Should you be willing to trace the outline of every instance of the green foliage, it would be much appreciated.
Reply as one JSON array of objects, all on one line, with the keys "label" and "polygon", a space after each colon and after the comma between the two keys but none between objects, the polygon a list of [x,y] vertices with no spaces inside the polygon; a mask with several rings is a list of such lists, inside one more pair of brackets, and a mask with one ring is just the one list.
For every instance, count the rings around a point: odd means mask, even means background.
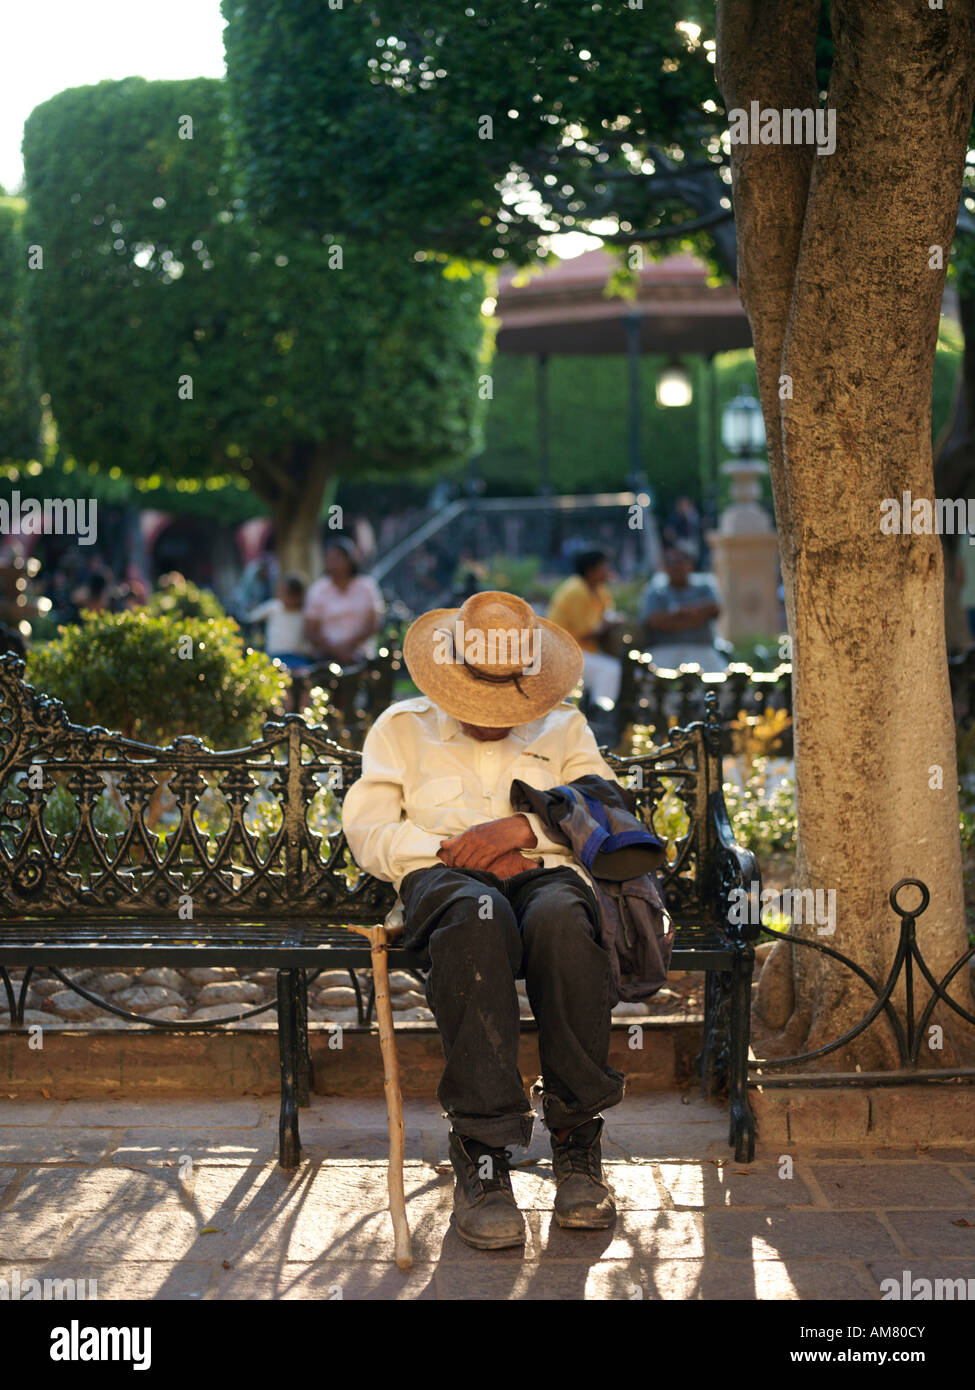
[{"label": "green foliage", "polygon": [[972,929],[971,942],[975,945],[975,723],[964,730],[958,730],[957,747],[959,786],[960,828],[963,862],[964,885],[969,922]]},{"label": "green foliage", "polygon": [[495,589],[519,594],[530,600],[536,599],[538,588],[536,581],[541,565],[541,558],[537,556],[510,557],[502,553],[491,556],[486,562],[486,570],[481,585],[482,589]]},{"label": "green foliage", "polygon": [[23,234],[23,200],[0,197],[0,466],[34,457],[40,428],[39,393],[33,380],[25,349],[23,316],[27,277],[26,244]]},{"label": "green foliage", "polygon": [[689,833],[690,823],[685,806],[678,793],[676,785],[670,778],[660,778],[661,793],[655,805],[652,820],[652,831],[667,843],[666,855],[669,862],[673,862],[677,851],[678,841],[682,839]]},{"label": "green foliage", "polygon": [[[641,9],[571,0],[360,0],[336,10],[319,0],[223,0],[230,100],[242,192],[252,205],[277,221],[355,232],[382,222],[404,228],[424,250],[528,263],[547,253],[546,233],[618,226],[607,238],[622,247],[693,217],[719,213],[729,194],[727,160],[718,138],[726,123],[714,73],[714,6],[677,0],[649,0]],[[628,473],[626,373],[622,359],[554,358],[550,366],[553,470],[563,491],[621,487]],[[496,366],[495,394],[480,471],[494,493],[535,491],[539,485],[534,365],[529,359],[501,357]],[[654,362],[643,362],[643,467],[666,505],[682,490],[701,498],[708,466],[699,456],[701,393],[687,410],[658,410],[653,402]],[[729,224],[641,243],[650,254],[692,246],[727,277],[734,274],[734,233]],[[817,84],[824,100],[834,55],[828,4],[823,1],[816,47]],[[954,377],[939,360],[935,384],[935,432],[945,418]],[[492,120],[491,138],[480,138],[483,118]],[[366,170],[370,196],[361,195]]]},{"label": "green foliage", "polygon": [[452,462],[465,456],[476,439],[480,410],[475,378],[489,357],[490,347],[480,309],[486,286],[480,274],[446,278],[440,265],[415,263],[402,244],[375,234],[341,242],[304,228],[278,233],[252,223],[232,191],[222,82],[209,79],[152,83],[132,78],[66,91],[33,110],[25,128],[24,149],[29,206],[26,237],[44,249],[44,270],[28,278],[28,311],[38,359],[64,449],[81,463],[139,476],[151,485],[188,478],[222,480],[237,472],[268,502],[293,496],[297,508],[312,459],[322,458],[352,469]]},{"label": "green foliage", "polygon": [[[629,472],[629,411],[626,361],[623,356],[553,356],[548,364],[551,469],[559,492],[597,492],[625,489]],[[642,467],[655,493],[660,511],[667,512],[679,494],[688,493],[700,503],[709,487],[710,458],[699,442],[706,437],[707,394],[703,370],[695,375],[693,401],[679,410],[655,405],[655,375],[666,359],[648,356],[641,360]],[[494,394],[487,417],[485,451],[476,465],[491,495],[536,494],[540,483],[535,363],[530,357],[500,353],[493,364]],[[960,346],[950,331],[941,333],[935,360],[932,405],[932,438],[947,420],[960,361]],[[719,412],[743,385],[757,395],[753,353],[749,350],[724,354],[714,363]],[[771,508],[771,490],[766,486],[765,504]],[[720,498],[726,500],[727,489],[722,479]],[[718,442],[718,463],[726,456]]]},{"label": "green foliage", "polygon": [[327,690],[320,686],[315,686],[308,693],[308,702],[301,712],[304,720],[310,727],[328,727],[334,718]]},{"label": "green foliage", "polygon": [[[774,851],[794,849],[796,810],[794,778],[782,775],[788,766],[783,760],[749,754],[728,760],[734,771],[733,779],[724,781],[723,790],[730,821],[737,842],[761,859]],[[656,833],[669,842],[672,858],[674,841],[688,832],[689,823],[682,803],[669,779],[663,778],[660,783],[665,791],[656,808],[653,822]],[[635,756],[650,752],[660,745],[654,726],[637,726],[632,728],[632,751]]]},{"label": "green foliage", "polygon": [[28,654],[27,678],[36,688],[62,701],[74,722],[111,728],[147,743],[163,744],[180,734],[198,735],[214,748],[238,747],[257,737],[269,709],[279,704],[288,680],[265,654],[244,647],[238,626],[233,620],[178,619],[152,615],[142,609],[121,613],[87,613],[79,625],[61,628],[57,640]]},{"label": "green foliage", "polygon": [[0,463],[0,497],[8,498],[15,488],[23,498],[81,498],[98,501],[99,506],[140,509],[148,506],[183,516],[199,516],[233,526],[262,513],[262,504],[251,492],[244,477],[233,473],[201,479],[179,479],[175,485],[164,485],[157,476],[150,480],[125,476],[116,467],[107,473],[101,472],[96,464],[80,465],[72,458],[64,457],[57,449],[55,439],[43,441],[40,453],[33,450],[25,456],[32,462]]},{"label": "green foliage", "polygon": [[171,577],[152,594],[146,607],[152,615],[178,619],[199,618],[207,620],[226,618],[226,612],[212,591],[201,588],[181,576]]},{"label": "green foliage", "polygon": [[786,633],[762,633],[737,639],[733,643],[733,654],[730,661],[749,665],[753,670],[762,671],[773,670],[788,659],[781,654]]},{"label": "green foliage", "polygon": [[737,841],[761,859],[774,851],[794,849],[796,820],[795,783],[792,777],[778,778],[783,766],[781,761],[760,757],[746,761],[744,775],[741,781],[725,781],[723,787],[725,801]]},{"label": "green foliage", "polygon": [[[629,442],[629,389],[625,356],[553,356],[549,362],[549,428],[552,474],[559,493],[612,491],[627,488],[630,471]],[[492,493],[534,495],[540,484],[535,360],[523,356],[501,354],[493,364],[494,393],[487,419],[485,452],[478,461],[478,470]],[[699,414],[704,408],[699,390],[688,408],[665,410],[655,404],[655,381],[665,358],[647,356],[640,363],[642,430],[641,462],[657,496],[668,499],[690,489],[700,498],[704,484],[698,441]]]},{"label": "green foliage", "polygon": [[[608,214],[620,218],[623,234],[688,212],[687,181],[671,175],[652,192],[638,155],[682,158],[681,144],[710,183],[723,158],[716,140],[724,122],[707,45],[713,50],[713,7],[693,0],[649,0],[641,10],[580,0],[363,0],[336,10],[318,0],[223,0],[230,100],[244,194],[266,216],[356,232],[381,224],[408,228],[418,244],[490,261],[531,258],[544,234],[533,215],[544,206],[547,230],[582,228]],[[499,193],[515,167],[519,196],[503,200]],[[675,27],[690,20],[702,27],[699,36]]]}]

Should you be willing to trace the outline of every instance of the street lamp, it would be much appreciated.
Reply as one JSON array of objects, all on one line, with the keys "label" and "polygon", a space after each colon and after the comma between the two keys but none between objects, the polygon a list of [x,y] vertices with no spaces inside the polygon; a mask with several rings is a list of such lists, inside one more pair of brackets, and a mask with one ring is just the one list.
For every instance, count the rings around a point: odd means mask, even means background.
[{"label": "street lamp", "polygon": [[765,449],[766,437],[761,404],[742,387],[736,397],[725,406],[722,412],[722,439],[726,448],[736,457],[745,457],[759,453]]},{"label": "street lamp", "polygon": [[678,359],[673,359],[659,374],[656,385],[656,399],[659,406],[664,408],[677,407],[684,407],[690,404],[693,398],[693,387],[690,372]]}]

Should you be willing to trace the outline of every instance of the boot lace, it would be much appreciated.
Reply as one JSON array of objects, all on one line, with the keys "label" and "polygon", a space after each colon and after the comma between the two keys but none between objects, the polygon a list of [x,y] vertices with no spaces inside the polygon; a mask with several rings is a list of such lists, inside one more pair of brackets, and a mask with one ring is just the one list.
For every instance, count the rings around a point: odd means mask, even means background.
[{"label": "boot lace", "polygon": [[571,1134],[564,1143],[560,1144],[554,1154],[554,1166],[558,1177],[567,1177],[574,1173],[579,1173],[592,1179],[597,1182],[601,1181],[601,1163],[597,1143],[586,1145],[571,1142]]},{"label": "boot lace", "polygon": [[[473,1176],[483,1192],[500,1191],[512,1191],[509,1167],[513,1152],[506,1148],[490,1148],[486,1146],[479,1146],[471,1155],[471,1165]],[[490,1176],[482,1176],[483,1168],[483,1160],[486,1156],[491,1158]]]}]

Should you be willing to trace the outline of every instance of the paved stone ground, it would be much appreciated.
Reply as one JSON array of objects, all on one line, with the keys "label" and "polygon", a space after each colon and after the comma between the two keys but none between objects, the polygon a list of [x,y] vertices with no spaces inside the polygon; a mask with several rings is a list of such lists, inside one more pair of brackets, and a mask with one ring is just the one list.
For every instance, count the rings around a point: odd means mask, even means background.
[{"label": "paved stone ground", "polygon": [[604,1154],[620,1213],[613,1231],[561,1231],[552,1220],[553,1183],[546,1135],[540,1125],[513,1183],[530,1228],[526,1250],[479,1254],[460,1242],[451,1225],[452,1178],[446,1160],[446,1124],[435,1101],[406,1101],[407,1190],[416,1264],[404,1274],[392,1262],[391,1228],[385,1208],[385,1113],[381,1100],[317,1098],[302,1115],[305,1161],[290,1179],[275,1166],[276,1106],[271,1098],[44,1101],[0,1097],[0,1279],[54,1278],[97,1279],[97,1298],[224,1299],[821,1299],[876,1300],[886,1277],[975,1279],[975,1144],[965,1149],[793,1149],[791,1178],[782,1150],[761,1149],[753,1165],[735,1164],[726,1145],[726,1110],[693,1095],[670,1091],[629,1099],[609,1113]]}]

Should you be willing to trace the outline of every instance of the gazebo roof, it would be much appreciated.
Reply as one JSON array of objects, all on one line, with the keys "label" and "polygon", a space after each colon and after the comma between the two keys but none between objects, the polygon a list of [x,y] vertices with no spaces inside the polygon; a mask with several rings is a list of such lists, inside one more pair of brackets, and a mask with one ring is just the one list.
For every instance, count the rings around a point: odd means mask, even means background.
[{"label": "gazebo roof", "polygon": [[752,346],[749,324],[735,286],[708,286],[708,268],[694,257],[679,254],[660,262],[648,262],[641,273],[637,299],[606,298],[604,290],[618,262],[604,250],[596,249],[532,275],[526,284],[515,287],[516,270],[508,269],[501,273],[496,313],[501,321],[496,345],[499,352],[530,354],[623,354],[627,349],[627,317],[633,313],[640,316],[640,350],[644,353],[715,353]]}]

